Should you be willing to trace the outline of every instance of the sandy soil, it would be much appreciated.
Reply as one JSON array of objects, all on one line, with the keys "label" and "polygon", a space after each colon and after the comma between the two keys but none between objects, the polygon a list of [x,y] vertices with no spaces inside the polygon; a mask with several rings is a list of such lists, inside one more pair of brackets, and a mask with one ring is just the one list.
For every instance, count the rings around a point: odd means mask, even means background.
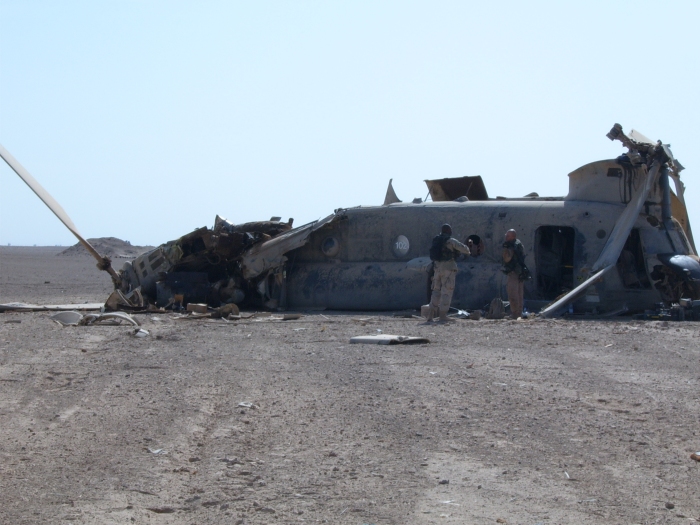
[{"label": "sandy soil", "polygon": [[[127,326],[60,327],[42,313],[0,313],[0,523],[268,524],[272,523],[393,524],[577,524],[690,523],[700,521],[700,464],[689,457],[700,448],[700,349],[697,323],[524,321],[461,321],[437,327],[390,315],[311,312],[297,322],[263,318],[237,322],[177,320],[170,315],[140,315],[151,336],[138,340]],[[89,259],[52,256],[61,248],[0,248],[0,302],[92,302],[104,300],[110,289],[109,277],[97,271]],[[431,344],[415,346],[349,345],[349,337],[378,332],[428,336]]]}]

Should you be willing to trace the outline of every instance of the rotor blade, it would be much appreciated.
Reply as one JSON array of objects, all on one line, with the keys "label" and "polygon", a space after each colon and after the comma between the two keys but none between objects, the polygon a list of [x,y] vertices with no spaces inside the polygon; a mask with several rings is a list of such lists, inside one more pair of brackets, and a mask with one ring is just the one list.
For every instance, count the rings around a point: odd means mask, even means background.
[{"label": "rotor blade", "polygon": [[615,266],[614,264],[606,267],[593,275],[581,284],[569,292],[561,298],[548,306],[540,312],[541,316],[546,318],[556,314],[570,302],[581,294],[589,287],[605,275],[609,270]]},{"label": "rotor blade", "polygon": [[0,144],[0,155],[5,161],[30,188],[47,206],[58,218],[76,237],[91,255],[101,262],[104,260],[99,254],[78,232],[77,228],[63,208],[19,162]]},{"label": "rotor blade", "polygon": [[602,251],[597,260],[592,267],[592,271],[596,271],[613,264],[615,264],[642,209],[645,201],[660,171],[661,164],[658,160],[654,160],[645,180],[637,188],[633,196],[620,216],[617,220],[613,229]]},{"label": "rotor blade", "polygon": [[[678,174],[674,174],[672,171],[668,174],[673,181],[675,186],[675,192],[676,196],[682,205],[684,209],[685,217],[688,217],[687,207],[686,202],[684,197],[685,187]],[[695,244],[691,226],[689,220],[686,220],[685,226],[686,230],[685,231],[692,248],[697,255],[697,249]]]},{"label": "rotor blade", "polygon": [[638,187],[635,193],[618,219],[600,255],[592,267],[592,271],[596,273],[557,301],[543,309],[539,314],[545,317],[553,315],[563,307],[573,300],[612,268],[616,263],[638,216],[661,168],[661,164],[658,160],[654,160],[645,180]]}]

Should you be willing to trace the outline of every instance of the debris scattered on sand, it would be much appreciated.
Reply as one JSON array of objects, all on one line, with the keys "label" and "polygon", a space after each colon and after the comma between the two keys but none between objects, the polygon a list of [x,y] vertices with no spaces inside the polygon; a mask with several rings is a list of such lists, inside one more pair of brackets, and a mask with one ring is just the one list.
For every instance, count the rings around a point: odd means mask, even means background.
[{"label": "debris scattered on sand", "polygon": [[134,326],[139,326],[139,322],[137,321],[128,314],[124,312],[111,312],[96,314],[92,313],[84,315],[76,311],[62,311],[48,317],[55,322],[64,326],[71,326],[80,325],[87,326],[97,324],[106,324],[119,325],[124,321]]}]

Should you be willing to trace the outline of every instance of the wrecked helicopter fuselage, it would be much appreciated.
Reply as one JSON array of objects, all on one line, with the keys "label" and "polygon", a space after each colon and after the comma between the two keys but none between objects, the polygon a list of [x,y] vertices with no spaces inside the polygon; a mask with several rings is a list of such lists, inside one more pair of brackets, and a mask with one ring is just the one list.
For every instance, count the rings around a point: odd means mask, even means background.
[{"label": "wrecked helicopter fuselage", "polygon": [[525,298],[528,308],[535,311],[555,301],[554,311],[568,304],[573,311],[596,313],[644,310],[662,302],[669,304],[683,298],[700,299],[700,268],[683,199],[682,168],[662,143],[654,143],[633,131],[628,138],[617,124],[608,136],[622,141],[629,151],[617,159],[594,162],[569,173],[569,195],[562,197],[489,198],[480,176],[426,181],[433,202],[400,203],[390,185],[384,205],[341,209],[326,218],[295,229],[288,223],[273,221],[236,226],[218,218],[213,230],[202,228],[139,257],[122,271],[121,296],[140,290],[146,300],[159,306],[170,306],[176,298],[185,302],[206,302],[213,306],[228,302],[273,308],[324,308],[344,310],[379,310],[415,308],[428,301],[430,282],[429,245],[440,225],[449,221],[456,235],[473,246],[473,256],[460,260],[453,306],[465,309],[479,309],[495,297],[505,297],[505,277],[501,271],[501,240],[506,229],[515,228],[528,253],[526,261],[535,278],[526,284]]},{"label": "wrecked helicopter fuselage", "polygon": [[336,210],[332,215],[297,228],[278,219],[235,225],[217,216],[213,229],[201,228],[138,257],[119,272],[82,237],[64,210],[46,191],[1,145],[0,155],[98,261],[97,267],[110,273],[116,289],[105,304],[110,309],[142,309],[151,305],[167,307],[201,301],[212,306],[229,303],[274,309],[297,308],[323,308],[349,310],[380,310],[414,308],[428,302],[431,266],[428,256],[430,242],[442,223],[449,222],[456,235],[473,247],[471,257],[457,261],[459,269],[452,306],[477,310],[496,297],[505,298],[505,278],[501,271],[501,240],[506,230],[515,228],[527,251],[526,262],[534,277],[525,286],[525,306],[548,317],[566,309],[579,313],[608,314],[639,311],[663,304],[697,302],[700,316],[700,266],[685,205],[680,163],[673,156],[668,145],[652,141],[633,130],[628,137],[617,123],[608,134],[609,139],[621,141],[628,151],[616,159],[590,163],[569,174],[569,193],[563,197],[490,198],[480,176],[426,181],[433,202],[401,203],[390,185],[383,205]]}]

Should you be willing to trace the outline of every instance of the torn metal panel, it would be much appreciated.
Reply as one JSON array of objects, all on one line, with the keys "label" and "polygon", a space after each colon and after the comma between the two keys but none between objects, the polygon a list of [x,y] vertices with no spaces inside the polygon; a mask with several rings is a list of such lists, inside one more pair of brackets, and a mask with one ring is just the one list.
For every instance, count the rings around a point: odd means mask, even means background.
[{"label": "torn metal panel", "polygon": [[399,203],[402,202],[398,197],[394,191],[392,183],[393,179],[390,179],[387,190],[385,198],[383,205],[387,205],[395,203]]},{"label": "torn metal panel", "polygon": [[244,279],[253,279],[273,268],[280,267],[286,261],[285,254],[306,244],[311,233],[327,225],[340,218],[343,214],[335,213],[321,220],[313,222],[290,231],[253,247],[244,254],[240,262],[241,272]]},{"label": "torn metal panel", "polygon": [[236,233],[257,232],[265,234],[273,237],[292,229],[293,220],[291,217],[286,223],[279,220],[261,221],[250,222],[236,225],[217,215],[215,219],[214,233],[224,232],[229,233]]},{"label": "torn metal panel", "polygon": [[[270,240],[291,229],[293,218],[285,223],[278,220],[254,222],[236,225],[217,215],[213,229],[202,227],[173,241],[164,244],[124,265],[122,272],[123,292],[130,292],[139,288],[148,302],[160,305],[170,305],[176,302],[183,304],[193,301],[209,303],[216,307],[220,302],[243,301],[246,295],[246,286],[240,276],[239,259],[250,247]],[[119,297],[113,297],[112,303],[124,305],[130,303]],[[181,301],[174,301],[174,296],[184,296]]]},{"label": "torn metal panel", "polygon": [[425,181],[430,193],[432,200],[436,202],[441,201],[453,201],[462,197],[466,197],[470,201],[479,201],[488,200],[489,197],[481,176],[464,176],[464,177],[429,180]]},{"label": "torn metal panel", "polygon": [[148,305],[141,292],[141,288],[137,287],[129,292],[123,292],[118,289],[113,291],[108,298],[104,305],[106,310],[128,310],[133,311],[138,310],[142,310]]}]

